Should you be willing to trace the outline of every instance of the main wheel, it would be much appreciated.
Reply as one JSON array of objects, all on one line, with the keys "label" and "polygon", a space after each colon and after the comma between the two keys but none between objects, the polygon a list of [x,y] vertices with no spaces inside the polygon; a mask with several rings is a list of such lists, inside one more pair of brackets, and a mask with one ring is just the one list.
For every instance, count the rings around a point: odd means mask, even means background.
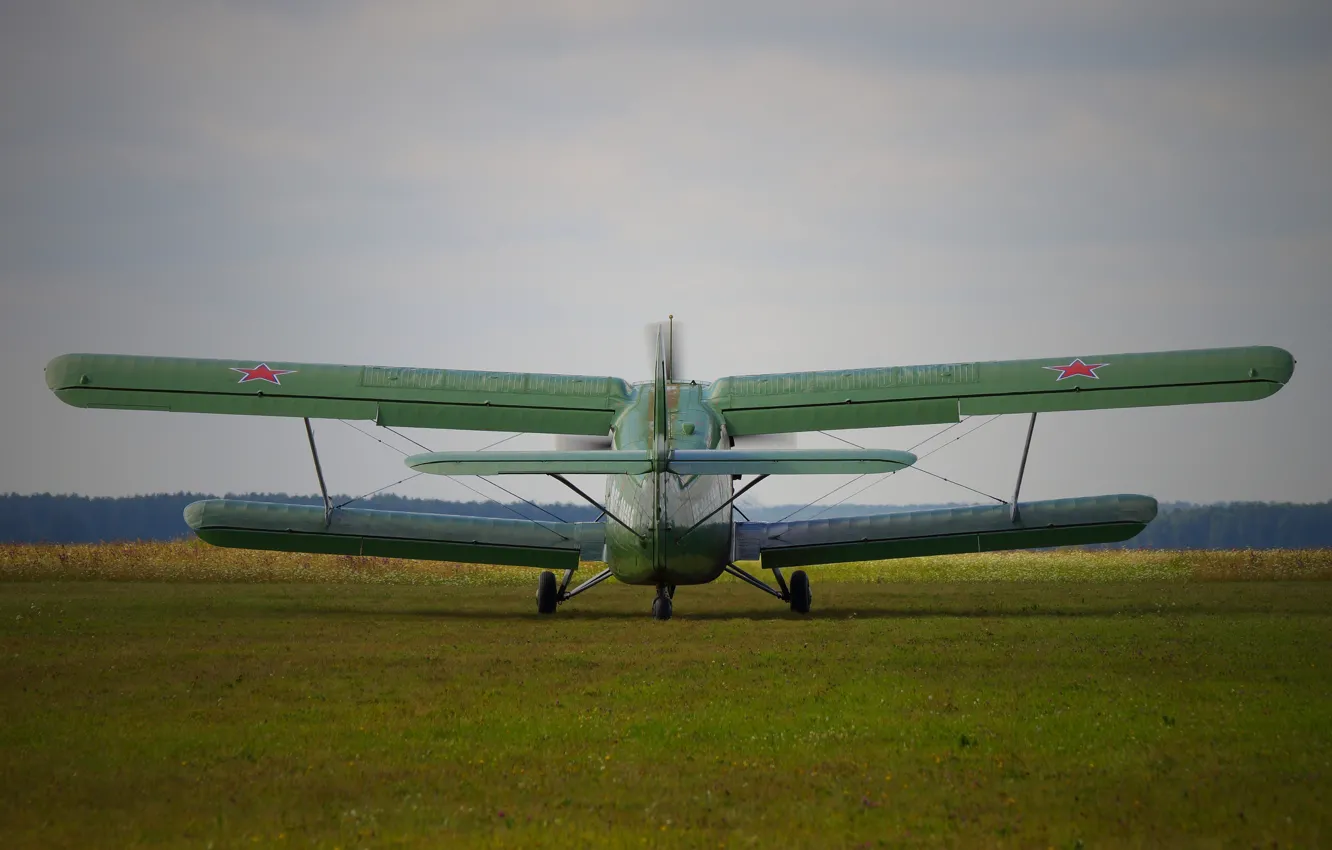
[{"label": "main wheel", "polygon": [[656,596],[652,604],[652,615],[654,619],[663,621],[671,619],[672,613],[672,602],[670,597],[664,593]]},{"label": "main wheel", "polygon": [[809,613],[812,603],[812,594],[807,574],[802,570],[797,570],[791,576],[789,588],[790,592],[790,607],[793,612],[802,614]]},{"label": "main wheel", "polygon": [[540,574],[536,597],[538,613],[543,614],[553,614],[556,610],[558,598],[558,586],[555,574],[550,571],[545,571]]}]

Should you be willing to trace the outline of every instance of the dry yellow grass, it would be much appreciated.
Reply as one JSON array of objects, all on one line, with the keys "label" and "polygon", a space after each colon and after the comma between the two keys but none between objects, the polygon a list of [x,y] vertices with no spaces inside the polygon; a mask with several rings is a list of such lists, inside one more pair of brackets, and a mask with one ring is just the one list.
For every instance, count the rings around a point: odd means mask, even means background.
[{"label": "dry yellow grass", "polygon": [[[170,542],[142,542],[88,545],[13,544],[0,546],[0,581],[62,580],[376,584],[502,586],[524,585],[535,581],[535,571],[528,568],[214,548],[195,539]],[[1332,550],[1144,551],[1067,549],[960,555],[845,564],[811,568],[817,581],[924,582],[989,581],[1221,581],[1332,580]]]},{"label": "dry yellow grass", "polygon": [[426,584],[509,585],[533,581],[534,571],[524,568],[439,562],[217,548],[194,539],[176,541],[75,545],[0,545],[0,580],[166,581],[248,583]]},{"label": "dry yellow grass", "polygon": [[1173,551],[1061,549],[1054,550],[984,553],[845,564],[818,569],[818,578],[848,581],[893,582],[1022,581],[1148,581],[1157,580],[1216,581],[1332,580],[1332,550],[1265,550]]}]

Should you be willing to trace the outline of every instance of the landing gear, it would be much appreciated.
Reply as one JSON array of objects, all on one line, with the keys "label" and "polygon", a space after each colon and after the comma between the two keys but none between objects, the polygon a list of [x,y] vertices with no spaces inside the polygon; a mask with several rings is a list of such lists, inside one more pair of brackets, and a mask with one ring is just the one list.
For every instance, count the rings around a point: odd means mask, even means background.
[{"label": "landing gear", "polygon": [[657,594],[652,604],[652,615],[654,620],[669,620],[672,615],[672,601],[674,586],[659,585],[657,589]]},{"label": "landing gear", "polygon": [[807,614],[812,607],[812,595],[807,574],[801,569],[792,574],[789,588],[779,568],[775,567],[771,568],[780,590],[776,590],[742,570],[734,564],[727,564],[723,570],[746,583],[781,600],[790,604],[791,610],[795,613]]},{"label": "landing gear", "polygon": [[555,574],[550,571],[544,571],[540,575],[536,597],[538,614],[552,614],[556,611],[557,603],[559,599],[559,589]]},{"label": "landing gear", "polygon": [[536,597],[539,614],[554,614],[558,604],[566,601],[594,587],[612,576],[611,569],[606,569],[572,589],[568,589],[574,574],[574,569],[565,570],[562,580],[558,582],[553,572],[545,571],[540,575]]},{"label": "landing gear", "polygon": [[806,614],[810,611],[812,603],[812,594],[807,574],[802,570],[796,570],[791,576],[789,591],[789,600],[791,610],[796,613]]}]

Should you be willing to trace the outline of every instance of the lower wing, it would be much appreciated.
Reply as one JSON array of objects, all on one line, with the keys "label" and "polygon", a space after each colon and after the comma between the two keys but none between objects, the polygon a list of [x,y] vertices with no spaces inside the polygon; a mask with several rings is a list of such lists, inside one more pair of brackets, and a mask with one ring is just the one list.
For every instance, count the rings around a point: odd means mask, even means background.
[{"label": "lower wing", "polygon": [[604,527],[601,523],[569,523],[471,517],[343,508],[327,513],[320,507],[220,499],[191,503],[185,510],[186,523],[207,543],[223,547],[331,554],[358,555],[535,567],[556,570],[576,569],[581,560],[599,560],[603,557]]},{"label": "lower wing", "polygon": [[952,508],[792,522],[736,524],[736,560],[760,560],[764,568],[781,568],[856,561],[1116,542],[1136,536],[1157,514],[1157,502],[1150,497],[1137,495],[1113,495],[1020,503],[1016,512],[1006,505]]},{"label": "lower wing", "polygon": [[1292,376],[1295,361],[1288,352],[1271,346],[1153,353],[1062,357],[1035,360],[964,363],[725,377],[709,387],[708,400],[725,418],[731,435],[741,435],[956,422],[960,416],[1078,410],[1256,400],[1276,393]]}]

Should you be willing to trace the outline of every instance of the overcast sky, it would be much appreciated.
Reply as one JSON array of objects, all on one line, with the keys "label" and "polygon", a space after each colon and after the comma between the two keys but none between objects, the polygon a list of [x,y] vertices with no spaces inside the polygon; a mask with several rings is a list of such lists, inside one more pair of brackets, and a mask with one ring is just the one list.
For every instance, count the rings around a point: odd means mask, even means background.
[{"label": "overcast sky", "polygon": [[[0,20],[0,492],[314,491],[315,482],[299,420],[74,410],[46,391],[41,368],[54,355],[74,351],[650,376],[641,327],[672,312],[685,324],[691,376],[1263,344],[1288,347],[1299,361],[1292,385],[1262,403],[1045,415],[1040,419],[1023,495],[1034,498],[1135,491],[1174,501],[1332,499],[1332,4],[1241,0],[971,3],[438,2],[7,0]],[[1004,497],[1010,494],[1026,421],[1008,416],[921,463],[932,471]],[[316,424],[332,488],[363,493],[408,474],[397,454],[335,422]],[[855,498],[859,502],[904,503],[974,498],[924,475],[903,473]],[[845,477],[771,479],[754,493],[767,503],[815,499]],[[907,449],[931,429],[844,432],[867,445]],[[433,449],[480,447],[503,434],[412,432]],[[430,475],[401,487],[400,493],[470,499],[459,485]],[[535,499],[559,495],[547,481],[510,479],[505,485]],[[552,437],[520,437],[509,448],[548,448]],[[839,445],[814,434],[803,447]]]}]

